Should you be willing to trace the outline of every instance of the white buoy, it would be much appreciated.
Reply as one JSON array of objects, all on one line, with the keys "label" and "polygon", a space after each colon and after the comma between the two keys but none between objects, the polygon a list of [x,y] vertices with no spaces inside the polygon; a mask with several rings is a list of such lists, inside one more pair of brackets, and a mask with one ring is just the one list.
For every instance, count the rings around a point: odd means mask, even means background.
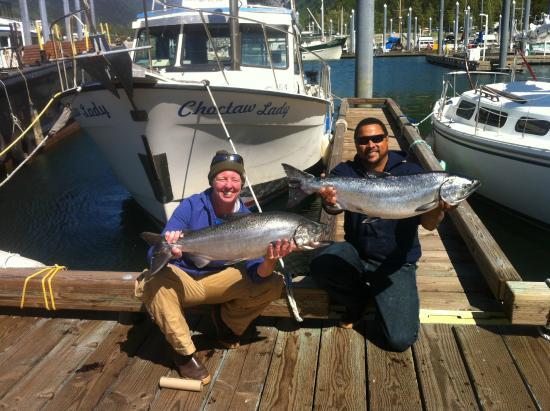
[{"label": "white buoy", "polygon": [[13,253],[0,250],[0,268],[23,268],[42,267],[46,266],[43,263],[24,257],[16,253]]}]

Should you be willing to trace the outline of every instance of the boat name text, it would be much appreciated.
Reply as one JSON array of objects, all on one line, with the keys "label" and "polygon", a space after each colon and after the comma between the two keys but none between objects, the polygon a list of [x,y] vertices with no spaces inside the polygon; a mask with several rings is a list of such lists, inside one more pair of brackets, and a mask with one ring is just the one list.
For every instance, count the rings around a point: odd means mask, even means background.
[{"label": "boat name text", "polygon": [[[273,105],[272,101],[262,105],[264,106],[259,106],[256,104],[233,104],[235,103],[230,101],[228,105],[219,105],[219,111],[221,115],[237,114],[254,113],[259,116],[280,116],[285,119],[291,107],[285,102],[279,106]],[[216,106],[206,105],[203,101],[189,100],[182,104],[177,114],[181,117],[186,117],[190,115],[213,115],[217,114]]]},{"label": "boat name text", "polygon": [[84,117],[88,118],[89,117],[96,117],[107,116],[110,120],[111,116],[110,113],[106,108],[104,105],[98,105],[97,106],[95,102],[91,102],[92,106],[90,107],[86,107],[82,104],[80,104],[80,111]]}]

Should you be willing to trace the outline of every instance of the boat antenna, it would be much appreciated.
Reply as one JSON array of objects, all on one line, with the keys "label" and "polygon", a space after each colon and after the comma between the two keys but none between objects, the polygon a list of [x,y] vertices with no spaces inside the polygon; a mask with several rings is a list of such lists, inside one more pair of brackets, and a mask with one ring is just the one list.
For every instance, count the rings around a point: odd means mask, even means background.
[{"label": "boat antenna", "polygon": [[470,72],[468,62],[468,60],[466,56],[464,60],[465,65],[465,69],[470,86],[472,90],[475,88],[473,82]]},{"label": "boat antenna", "polygon": [[527,68],[531,76],[534,81],[537,81],[537,78],[534,71],[531,66],[527,61],[523,52],[521,48],[517,47],[516,46],[516,51],[520,56],[522,59],[524,64]]}]

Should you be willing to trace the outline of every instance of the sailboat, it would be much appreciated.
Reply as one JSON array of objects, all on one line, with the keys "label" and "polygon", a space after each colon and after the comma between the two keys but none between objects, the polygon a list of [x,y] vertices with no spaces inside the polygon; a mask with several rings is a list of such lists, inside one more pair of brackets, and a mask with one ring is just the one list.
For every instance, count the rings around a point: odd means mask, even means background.
[{"label": "sailboat", "polygon": [[[325,36],[324,21],[324,3],[322,0],[321,5],[321,24],[319,24],[308,7],[307,10],[320,32],[316,32],[310,27],[308,31],[302,31],[302,59],[305,61],[311,61],[320,58],[324,60],[336,60],[341,58],[347,40],[347,36],[339,34],[333,36],[331,31],[329,37]],[[340,33],[343,33],[343,27],[340,28]]]}]

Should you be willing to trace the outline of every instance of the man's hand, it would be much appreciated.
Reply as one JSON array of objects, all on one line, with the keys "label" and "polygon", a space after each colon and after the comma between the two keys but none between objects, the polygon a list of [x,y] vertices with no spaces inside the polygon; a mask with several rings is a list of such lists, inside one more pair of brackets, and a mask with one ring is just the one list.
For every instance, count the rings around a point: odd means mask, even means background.
[{"label": "man's hand", "polygon": [[[337,201],[337,193],[335,188],[331,186],[325,186],[327,187],[322,187],[319,191],[319,195],[321,196],[323,204],[332,207],[336,205]],[[325,179],[325,175],[323,172],[320,177]]]},{"label": "man's hand", "polygon": [[[183,234],[181,231],[177,230],[178,231],[167,231],[165,234],[165,240],[170,244],[174,244],[181,238],[183,238]],[[174,258],[178,259],[182,257],[183,252],[180,246],[176,247],[175,246],[170,249]]]},{"label": "man's hand", "polygon": [[447,203],[440,199],[438,207],[421,215],[421,225],[427,230],[431,231],[437,228],[440,223],[443,219],[446,211],[448,211],[457,207],[457,205],[451,205]]}]

